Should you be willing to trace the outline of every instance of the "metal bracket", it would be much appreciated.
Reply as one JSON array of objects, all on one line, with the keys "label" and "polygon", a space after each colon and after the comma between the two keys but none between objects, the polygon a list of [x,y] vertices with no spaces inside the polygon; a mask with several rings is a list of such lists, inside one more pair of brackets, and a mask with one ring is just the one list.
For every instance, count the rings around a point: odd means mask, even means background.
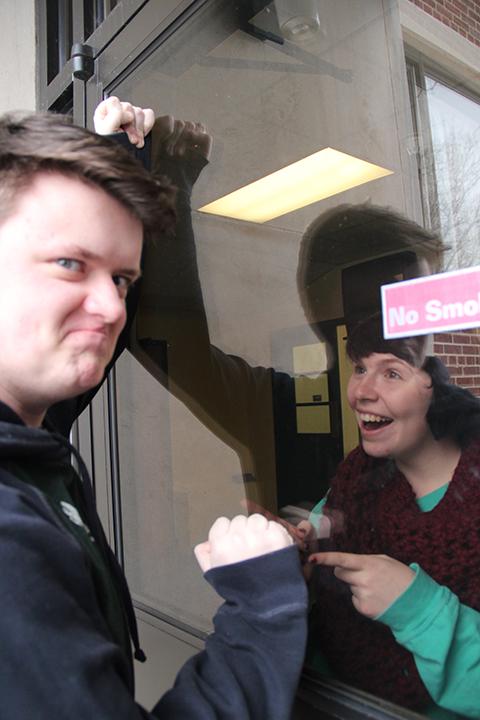
[{"label": "metal bracket", "polygon": [[94,73],[94,49],[90,46],[85,44],[77,43],[72,46],[71,52],[72,66],[72,77],[85,81],[87,81]]}]

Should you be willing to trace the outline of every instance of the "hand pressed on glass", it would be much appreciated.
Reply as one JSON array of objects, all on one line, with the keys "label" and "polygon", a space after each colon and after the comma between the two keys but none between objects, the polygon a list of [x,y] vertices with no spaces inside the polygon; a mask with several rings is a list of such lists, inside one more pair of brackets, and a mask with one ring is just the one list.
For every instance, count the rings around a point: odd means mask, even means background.
[{"label": "hand pressed on glass", "polygon": [[94,124],[96,132],[101,135],[106,135],[124,131],[132,144],[139,148],[143,147],[145,139],[155,124],[155,135],[156,139],[168,155],[182,157],[196,154],[208,159],[210,155],[212,144],[212,137],[207,132],[206,128],[202,123],[190,121],[184,121],[167,114],[156,118],[153,109],[135,106],[129,102],[121,101],[114,95],[99,103],[94,115]]},{"label": "hand pressed on glass", "polygon": [[268,520],[260,514],[255,514],[248,517],[239,515],[230,520],[225,517],[218,518],[211,527],[207,541],[196,546],[194,551],[199,565],[204,572],[212,568],[239,562],[291,546],[293,541],[286,529],[276,522]]},{"label": "hand pressed on glass", "polygon": [[139,148],[144,147],[144,138],[151,130],[155,120],[155,116],[153,110],[149,108],[142,108],[133,105],[129,102],[120,101],[117,97],[111,96],[99,104],[96,109],[94,115],[94,124],[96,133],[100,135],[107,135],[122,131],[126,133],[131,143]]}]

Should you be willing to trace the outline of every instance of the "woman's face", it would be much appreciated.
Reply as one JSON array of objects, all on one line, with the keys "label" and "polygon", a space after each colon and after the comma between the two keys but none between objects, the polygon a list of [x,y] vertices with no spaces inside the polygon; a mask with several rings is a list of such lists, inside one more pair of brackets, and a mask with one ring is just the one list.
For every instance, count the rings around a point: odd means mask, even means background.
[{"label": "woman's face", "polygon": [[375,457],[390,457],[397,460],[407,459],[433,441],[433,437],[426,421],[426,416],[433,392],[429,375],[424,371],[416,368],[392,354],[374,353],[353,364],[353,372],[348,385],[348,401],[355,413],[360,430],[363,448],[368,455]]}]

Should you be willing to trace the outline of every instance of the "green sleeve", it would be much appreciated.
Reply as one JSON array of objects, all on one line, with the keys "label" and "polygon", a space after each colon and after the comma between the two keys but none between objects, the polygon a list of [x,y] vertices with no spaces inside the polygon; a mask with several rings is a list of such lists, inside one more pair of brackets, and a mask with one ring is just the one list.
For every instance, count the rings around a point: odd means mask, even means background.
[{"label": "green sleeve", "polygon": [[441,707],[471,718],[478,718],[480,711],[480,613],[465,605],[461,604],[457,596],[446,587],[438,584],[414,562],[411,566],[416,573],[416,577],[404,593],[376,619],[389,626],[398,642],[412,653],[419,673],[433,700]]},{"label": "green sleeve", "polygon": [[315,528],[318,532],[319,528],[320,519],[323,513],[323,508],[326,502],[328,496],[328,492],[327,495],[314,506],[310,513],[309,517],[309,521]]}]

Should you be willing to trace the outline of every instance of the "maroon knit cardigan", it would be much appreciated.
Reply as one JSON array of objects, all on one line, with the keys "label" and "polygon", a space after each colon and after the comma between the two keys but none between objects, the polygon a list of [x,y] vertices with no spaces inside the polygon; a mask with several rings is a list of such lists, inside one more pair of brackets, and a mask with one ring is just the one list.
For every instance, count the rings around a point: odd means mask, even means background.
[{"label": "maroon knit cardigan", "polygon": [[[445,496],[432,511],[423,513],[418,509],[413,491],[403,475],[395,467],[392,461],[371,459],[360,447],[353,451],[340,466],[332,485],[324,511],[327,516],[332,510],[333,531],[331,539],[320,548],[363,554],[385,554],[406,564],[416,562],[436,581],[452,590],[464,604],[480,610],[480,441],[475,441],[464,451]],[[348,585],[334,578],[333,569],[316,566],[313,579],[316,598],[312,616],[311,636],[338,678],[354,686],[411,709],[422,710],[431,699],[417,671],[412,654],[397,643],[390,629],[380,622],[366,618],[354,609]],[[342,526],[337,522],[340,514],[343,518]]]}]

